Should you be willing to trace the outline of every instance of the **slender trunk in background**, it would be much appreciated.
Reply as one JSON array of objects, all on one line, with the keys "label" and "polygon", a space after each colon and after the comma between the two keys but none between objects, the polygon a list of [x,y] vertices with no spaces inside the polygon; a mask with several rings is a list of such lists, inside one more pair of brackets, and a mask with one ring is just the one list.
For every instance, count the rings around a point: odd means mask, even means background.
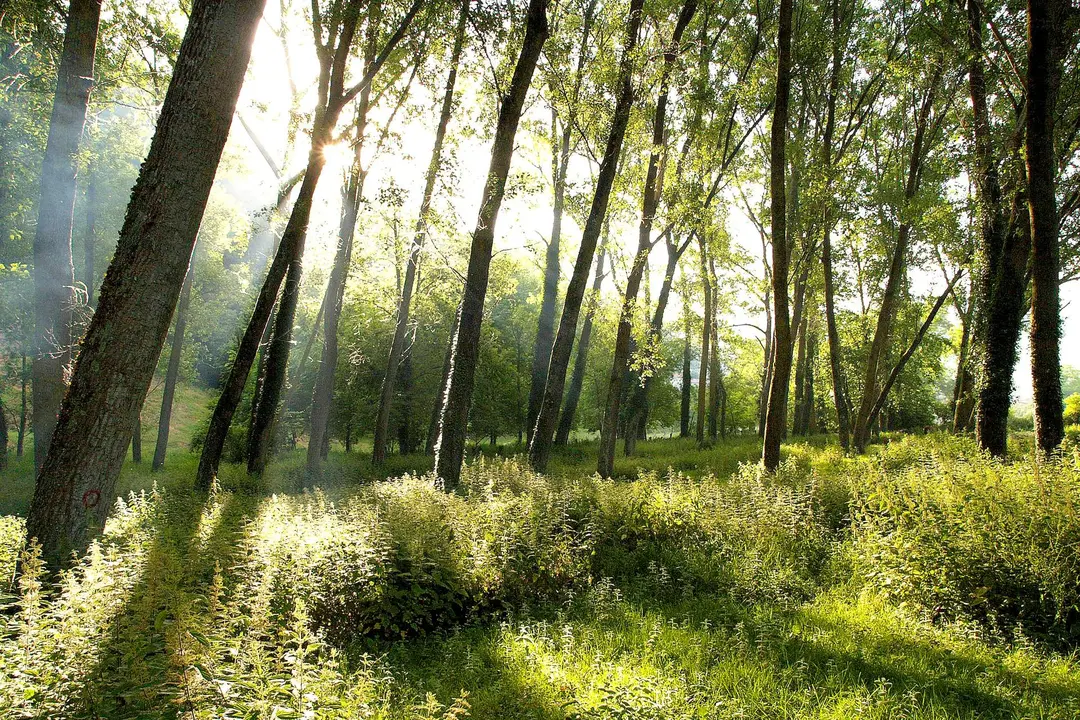
[{"label": "slender trunk in background", "polygon": [[[1014,271],[1026,276],[1027,257],[1018,269],[1014,263],[1017,235],[1006,223],[997,157],[993,153],[993,141],[988,109],[983,46],[983,24],[980,3],[969,0],[967,37],[969,45],[968,76],[971,101],[974,169],[973,176],[977,192],[980,239],[980,272],[973,289],[977,296],[975,321],[971,341],[980,368],[976,404],[976,440],[981,448],[999,456],[1006,453],[1008,408],[1011,402],[1013,368],[1016,361],[1020,321],[1012,322],[1015,312],[1010,308],[1023,306],[1023,282]],[[1019,299],[1011,295],[1018,290],[1021,295]]]},{"label": "slender trunk in background", "polygon": [[719,355],[717,351],[718,334],[714,308],[714,315],[710,329],[713,347],[710,359],[708,432],[710,445],[715,444],[718,438],[720,420],[719,416],[721,400],[720,393],[721,384]]},{"label": "slender trunk in background", "polygon": [[142,438],[141,415],[136,416],[135,424],[131,439],[132,462],[136,464],[141,464],[142,460]]},{"label": "slender trunk in background", "polygon": [[[526,420],[528,436],[530,440],[542,401],[555,331],[555,319],[560,269],[559,258],[566,186],[566,177],[569,161],[572,126],[567,123],[556,151],[554,161],[555,180],[552,229],[545,256],[542,296],[533,353],[530,388]],[[553,112],[553,126],[556,119]]]},{"label": "slender trunk in background", "polygon": [[957,372],[954,387],[952,404],[953,408],[951,429],[954,434],[966,431],[969,420],[972,414],[974,399],[973,391],[974,379],[971,370],[972,323],[974,306],[974,285],[968,297],[968,305],[966,311],[957,306],[962,326],[961,341],[958,356]]},{"label": "slender trunk in background", "polygon": [[151,145],[136,181],[112,262],[101,287],[98,306],[86,332],[45,463],[41,468],[27,519],[27,538],[37,538],[49,563],[65,563],[102,528],[112,500],[124,455],[155,370],[190,261],[192,249],[232,120],[264,1],[244,0],[229,3],[195,0]]},{"label": "slender trunk in background", "polygon": [[792,422],[792,434],[798,436],[804,435],[803,420],[804,400],[806,387],[807,337],[807,318],[804,314],[799,325],[795,365],[795,395],[794,414]]},{"label": "slender trunk in background", "polygon": [[778,27],[778,45],[776,87],[770,145],[770,181],[772,248],[772,284],[774,325],[773,362],[763,442],[763,463],[766,471],[773,472],[778,468],[780,461],[780,447],[786,424],[787,397],[792,355],[788,301],[788,262],[789,256],[786,226],[786,201],[785,190],[786,144],[791,77],[792,0],[780,0]]},{"label": "slender trunk in background", "polygon": [[761,376],[761,384],[758,396],[758,424],[757,429],[759,437],[764,438],[769,390],[771,382],[773,363],[773,330],[771,300],[771,291],[766,291],[765,298],[766,321],[765,330],[765,340],[763,347],[764,366]]},{"label": "slender trunk in background", "polygon": [[[880,367],[892,337],[892,328],[897,312],[901,288],[906,274],[907,254],[912,228],[910,221],[900,223],[890,263],[889,271],[880,306],[874,334],[865,370],[860,408],[856,416],[853,437],[854,450],[858,453],[864,452],[872,429],[871,412],[878,394]],[[918,189],[927,140],[926,133],[941,71],[938,69],[924,98],[917,117],[903,201],[905,206],[911,203]]]},{"label": "slender trunk in background", "polygon": [[683,297],[684,337],[684,342],[682,364],[682,375],[680,411],[680,437],[685,438],[690,437],[691,391],[692,376],[691,369],[692,354],[691,347],[691,326],[689,310],[689,297],[686,293]]},{"label": "slender trunk in background", "polygon": [[834,404],[836,409],[838,441],[844,451],[848,451],[850,439],[850,414],[845,380],[842,367],[842,352],[836,320],[834,271],[832,260],[832,234],[833,224],[831,191],[833,179],[833,145],[836,123],[836,106],[839,93],[840,74],[843,67],[843,56],[841,40],[841,27],[840,0],[831,0],[832,26],[832,54],[826,110],[826,125],[823,137],[822,162],[826,179],[825,191],[823,195],[823,229],[822,262],[826,326]]},{"label": "slender trunk in background", "polygon": [[[602,477],[610,477],[613,471],[617,430],[623,385],[630,359],[632,323],[637,304],[637,297],[652,245],[651,232],[660,197],[657,189],[662,183],[659,172],[664,145],[670,77],[681,49],[681,38],[697,9],[696,0],[685,0],[677,20],[671,40],[664,53],[664,63],[660,81],[660,88],[653,119],[652,144],[643,193],[642,210],[637,248],[626,286],[615,343],[613,364],[608,386],[607,404],[598,454],[597,471]],[[627,434],[637,432],[636,428],[631,427]]]},{"label": "slender trunk in background", "polygon": [[[879,414],[883,410],[888,394],[902,372],[906,364],[917,350],[926,334],[932,325],[937,315],[963,271],[957,273],[937,300],[913,339],[891,372],[880,391],[877,395],[869,416],[868,424],[872,427]],[[885,418],[882,414],[882,429],[885,429]]]},{"label": "slender trunk in background", "polygon": [[1028,186],[1028,200],[1032,245],[1031,327],[1030,334],[1036,444],[1039,451],[1046,454],[1054,452],[1064,439],[1063,400],[1061,384],[1060,351],[1061,324],[1059,288],[1059,224],[1055,191],[1057,166],[1054,145],[1055,115],[1061,72],[1061,53],[1056,46],[1070,8],[1070,0],[1028,0],[1028,43],[1027,98],[1025,114],[1026,135],[1025,144]]},{"label": "slender trunk in background", "polygon": [[[401,373],[400,382],[402,394],[401,410],[398,427],[398,437],[399,453],[403,455],[411,454],[415,451],[414,440],[414,434],[412,428],[413,382],[412,352],[410,347],[406,347],[403,352],[401,362]],[[412,344],[415,345],[415,328],[412,337]]]},{"label": "slender trunk in background", "polygon": [[539,56],[549,33],[547,17],[548,0],[530,0],[523,43],[513,76],[501,104],[493,144],[489,169],[476,226],[473,232],[469,263],[459,311],[458,327],[454,336],[449,378],[439,423],[435,452],[435,474],[444,481],[447,490],[454,490],[458,484],[465,451],[470,407],[480,343],[480,336],[496,223],[504,194],[520,118]]},{"label": "slender trunk in background", "polygon": [[[666,238],[666,247],[668,254],[665,272],[650,327],[651,342],[659,345],[662,340],[663,322],[674,279],[674,275],[681,257],[692,241],[692,237],[680,244],[674,241],[669,233]],[[637,431],[627,432],[624,438],[624,452],[628,457],[634,454],[636,441],[640,435],[643,439],[648,420],[649,402],[650,392],[655,374],[649,373],[641,384],[635,385],[631,398],[628,427]]]},{"label": "slender trunk in background", "polygon": [[630,0],[623,51],[619,66],[618,93],[604,152],[573,272],[567,288],[557,334],[552,348],[543,397],[529,447],[529,463],[535,471],[544,472],[548,463],[566,379],[566,374],[577,329],[577,323],[597,243],[605,223],[606,214],[634,98],[632,79],[635,51],[642,22],[643,0]]},{"label": "slender trunk in background", "polygon": [[599,301],[599,295],[604,273],[605,250],[602,245],[598,258],[587,309],[578,341],[576,357],[569,387],[568,387],[555,437],[555,445],[565,446],[569,441],[569,437],[574,425],[574,421],[584,381],[596,306]]},{"label": "slender trunk in background", "polygon": [[449,381],[454,337],[457,333],[458,321],[458,315],[455,313],[447,341],[440,383],[433,405],[429,421],[428,430],[425,441],[425,454],[434,455],[435,445],[438,433],[438,425],[442,406]]},{"label": "slender trunk in background", "polygon": [[[357,107],[355,146],[353,163],[346,186],[342,193],[342,213],[339,225],[338,244],[323,302],[324,342],[313,394],[309,440],[306,457],[307,472],[313,477],[320,475],[324,446],[328,448],[329,424],[339,352],[338,329],[352,255],[353,242],[367,172],[361,163],[370,102],[370,84],[360,95]],[[249,457],[249,471],[260,472],[264,469],[270,442],[263,445],[261,463],[253,468]],[[364,65],[369,67],[374,60],[375,44],[370,37]],[[273,431],[271,421],[269,433],[271,440]]]},{"label": "slender trunk in background", "polygon": [[70,359],[72,341],[70,309],[75,278],[71,244],[79,146],[93,83],[94,62],[101,9],[101,0],[71,0],[69,7],[41,176],[37,227],[33,243],[35,334],[35,351],[32,364],[32,383],[35,468],[40,472],[50,445],[65,390],[65,367]]},{"label": "slender trunk in background", "polygon": [[94,307],[95,287],[95,265],[96,223],[97,202],[95,173],[91,170],[88,174],[88,179],[86,191],[86,225],[84,239],[84,272],[87,306]]},{"label": "slender trunk in background", "polygon": [[193,280],[194,262],[192,262],[187,272],[176,313],[173,335],[160,412],[157,438],[152,466],[152,471],[159,471],[163,466],[168,444],[173,403],[178,380]]},{"label": "slender trunk in background", "polygon": [[401,359],[418,269],[427,235],[428,216],[438,174],[442,161],[442,149],[451,116],[458,69],[463,48],[471,0],[462,0],[456,33],[432,153],[428,165],[422,199],[398,304],[395,328],[381,390],[374,431],[373,462],[380,465],[385,459],[390,417],[394,396],[396,375]]},{"label": "slender trunk in background", "polygon": [[0,470],[6,469],[8,462],[8,426],[7,411],[1,399],[0,400]]},{"label": "slender trunk in background", "polygon": [[16,450],[16,458],[22,458],[24,451],[24,444],[26,433],[28,410],[28,392],[27,388],[28,382],[27,360],[24,343],[21,353],[20,386],[20,411]]},{"label": "slender trunk in background", "polygon": [[701,352],[699,366],[697,408],[696,439],[699,447],[704,447],[706,443],[707,401],[707,379],[709,371],[711,335],[710,317],[713,313],[712,306],[712,291],[708,267],[708,251],[707,244],[703,237],[699,235],[700,259],[704,310],[703,314]]}]

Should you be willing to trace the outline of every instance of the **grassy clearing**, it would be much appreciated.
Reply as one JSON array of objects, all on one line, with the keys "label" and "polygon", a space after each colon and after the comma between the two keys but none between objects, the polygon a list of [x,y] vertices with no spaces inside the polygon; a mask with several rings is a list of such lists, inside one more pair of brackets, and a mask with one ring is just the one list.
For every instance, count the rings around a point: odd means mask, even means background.
[{"label": "grassy clearing", "polygon": [[[470,466],[462,495],[447,496],[432,487],[422,458],[402,458],[384,472],[407,479],[383,483],[360,456],[335,455],[319,490],[298,490],[302,457],[289,455],[257,483],[230,466],[210,496],[192,492],[193,455],[173,453],[156,487],[119,501],[104,538],[55,589],[41,587],[31,551],[5,616],[0,648],[0,704],[11,717],[742,718],[1074,718],[1080,715],[1080,664],[1076,656],[1080,578],[1075,551],[1080,533],[1080,456],[1040,466],[1021,458],[1006,466],[979,456],[968,441],[931,436],[901,439],[855,460],[820,442],[790,445],[782,472],[766,478],[750,463],[759,452],[756,438],[738,439],[701,452],[676,439],[643,443],[641,458],[620,460],[622,480],[603,481],[591,476],[592,448],[584,444],[565,449],[551,478],[536,477],[514,461],[491,456]],[[20,543],[21,519],[0,520],[0,571],[10,578]],[[127,468],[126,484],[152,480]]]}]

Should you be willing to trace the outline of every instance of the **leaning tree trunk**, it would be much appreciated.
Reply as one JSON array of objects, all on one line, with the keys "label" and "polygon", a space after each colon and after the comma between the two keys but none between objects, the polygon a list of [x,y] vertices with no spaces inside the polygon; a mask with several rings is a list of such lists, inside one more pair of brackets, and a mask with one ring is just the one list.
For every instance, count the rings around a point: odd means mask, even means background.
[{"label": "leaning tree trunk", "polygon": [[583,386],[596,306],[599,301],[599,295],[604,273],[605,252],[602,246],[598,258],[588,306],[577,345],[577,353],[569,387],[567,388],[561,416],[555,437],[555,445],[564,446],[568,443]]},{"label": "leaning tree trunk", "polygon": [[546,471],[552,447],[552,439],[565,386],[566,374],[590,268],[604,222],[634,98],[632,79],[634,55],[642,22],[642,11],[644,0],[630,0],[623,54],[621,59],[618,84],[619,90],[589,212],[584,228],[573,272],[567,288],[558,330],[552,349],[543,398],[529,447],[529,463],[537,472]]},{"label": "leaning tree trunk", "polygon": [[[638,291],[647,265],[649,253],[652,247],[651,232],[659,200],[657,188],[662,182],[659,173],[664,144],[670,77],[680,50],[681,37],[697,10],[696,0],[686,0],[681,10],[669,45],[665,52],[658,99],[653,118],[652,147],[643,192],[642,213],[639,229],[638,245],[626,286],[615,343],[613,364],[608,386],[607,406],[603,423],[598,454],[597,471],[602,477],[610,477],[613,471],[617,431],[623,384],[629,365],[633,316],[636,308]],[[632,427],[627,432],[636,432],[636,428]]]},{"label": "leaning tree trunk", "polygon": [[86,302],[89,307],[94,307],[95,279],[96,214],[97,210],[97,204],[95,174],[91,171],[89,174],[86,191],[86,225],[83,244],[84,254],[84,273],[86,293]]},{"label": "leaning tree trunk", "polygon": [[520,117],[540,53],[549,33],[547,18],[548,0],[530,0],[523,43],[513,76],[499,112],[489,169],[473,239],[463,295],[458,314],[458,327],[454,337],[449,379],[440,418],[435,450],[435,474],[444,481],[447,490],[454,490],[459,482],[467,435],[469,411],[480,344],[480,334],[497,218],[504,194]]},{"label": "leaning tree trunk", "polygon": [[373,462],[378,465],[385,461],[390,418],[396,383],[396,375],[402,356],[418,269],[427,234],[428,217],[442,158],[442,149],[453,108],[453,100],[459,64],[463,48],[471,0],[463,0],[450,61],[450,69],[447,77],[434,144],[427,170],[424,189],[398,305],[394,333],[381,389],[374,431]]},{"label": "leaning tree trunk", "polygon": [[[309,440],[306,457],[306,467],[309,474],[316,477],[320,472],[324,455],[324,445],[328,447],[329,435],[329,423],[339,352],[338,331],[340,318],[352,255],[353,241],[367,172],[361,163],[370,102],[370,84],[361,93],[357,108],[355,147],[353,165],[342,197],[342,209],[336,254],[323,302],[324,342],[313,394]],[[369,41],[365,64],[369,67],[374,60],[374,42]],[[268,441],[262,448],[263,454],[258,472],[265,468],[265,458],[269,448]],[[259,412],[256,418],[255,431],[259,431]],[[267,397],[265,384],[263,399]],[[272,428],[269,432],[272,439]]]},{"label": "leaning tree trunk", "polygon": [[763,441],[763,465],[768,472],[776,471],[780,462],[780,447],[786,424],[787,399],[792,357],[788,300],[788,243],[786,227],[786,202],[785,189],[786,143],[791,77],[792,0],[779,0],[777,74],[770,149],[770,178],[772,249],[772,279],[774,332],[772,370]]},{"label": "leaning tree trunk", "polygon": [[157,438],[152,466],[153,471],[160,470],[164,463],[168,444],[173,403],[178,380],[193,280],[194,263],[188,269],[177,310],[169,361],[164,386],[159,419]]},{"label": "leaning tree trunk", "polygon": [[50,449],[40,472],[27,520],[27,538],[37,538],[49,563],[66,563],[72,550],[80,551],[104,525],[127,446],[156,367],[191,257],[191,253],[229,129],[264,1],[249,0],[226,3],[195,0],[151,146],[135,185],[113,259],[101,288],[98,308],[88,328],[61,411]]},{"label": "leaning tree trunk", "polygon": [[1061,69],[1061,54],[1056,46],[1069,9],[1069,0],[1028,0],[1028,53],[1025,151],[1027,163],[1028,199],[1032,245],[1031,328],[1030,332],[1036,444],[1039,451],[1048,454],[1056,450],[1064,438],[1063,406],[1060,365],[1061,320],[1060,315],[1058,213],[1055,194],[1057,164],[1055,160],[1054,119]]},{"label": "leaning tree trunk", "polygon": [[[899,228],[873,338],[865,370],[860,408],[856,416],[853,438],[854,450],[861,454],[865,449],[871,429],[871,412],[876,399],[881,364],[891,337],[892,325],[895,319],[900,292],[905,273],[907,251],[912,230],[910,222],[904,221]],[[922,171],[927,128],[940,74],[940,69],[932,80],[917,117],[903,201],[905,205],[911,203],[917,192]]]},{"label": "leaning tree trunk", "polygon": [[35,331],[35,352],[32,365],[32,383],[35,468],[40,471],[50,445],[65,390],[65,366],[70,358],[72,289],[75,281],[71,245],[79,145],[93,83],[94,63],[101,8],[101,0],[72,0],[68,8],[67,21],[41,177],[37,227],[33,244]]}]

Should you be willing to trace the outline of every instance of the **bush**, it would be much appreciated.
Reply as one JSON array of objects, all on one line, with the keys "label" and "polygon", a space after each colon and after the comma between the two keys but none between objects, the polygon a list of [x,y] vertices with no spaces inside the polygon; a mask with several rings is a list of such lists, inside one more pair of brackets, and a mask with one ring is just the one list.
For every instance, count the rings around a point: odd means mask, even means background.
[{"label": "bush", "polygon": [[973,618],[999,631],[1018,629],[1070,643],[1080,640],[1080,522],[1080,472],[1075,461],[1059,460],[1041,464],[1029,459],[1005,463],[983,456],[969,446],[963,454],[933,452],[895,473],[887,470],[888,458],[881,460],[876,471],[858,478],[854,503],[855,535],[854,547],[861,576],[890,599],[918,606],[936,619]]}]

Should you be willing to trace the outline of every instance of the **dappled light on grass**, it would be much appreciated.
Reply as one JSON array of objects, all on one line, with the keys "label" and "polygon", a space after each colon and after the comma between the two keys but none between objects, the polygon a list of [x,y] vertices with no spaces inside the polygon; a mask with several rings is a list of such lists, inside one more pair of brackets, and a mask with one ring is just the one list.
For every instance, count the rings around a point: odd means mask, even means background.
[{"label": "dappled light on grass", "polygon": [[[1071,548],[1080,526],[1075,510],[1079,468],[1074,457],[1040,466],[1023,457],[1009,464],[987,459],[964,440],[933,436],[897,439],[866,458],[849,458],[817,442],[789,445],[778,473],[764,474],[743,440],[691,455],[686,472],[658,470],[681,451],[680,440],[641,443],[643,465],[630,479],[601,480],[568,452],[556,477],[539,477],[514,458],[484,457],[466,467],[460,493],[446,495],[427,474],[365,484],[365,465],[355,458],[332,457],[324,488],[299,490],[302,467],[290,456],[257,482],[228,467],[210,495],[191,493],[190,464],[174,463],[159,488],[119,502],[103,537],[52,594],[26,572],[0,638],[0,700],[13,717],[204,718],[236,717],[393,718],[802,718],[1077,717],[1080,670],[1073,655],[1078,576]],[[22,522],[9,518],[0,523],[0,563],[11,573]]]}]

